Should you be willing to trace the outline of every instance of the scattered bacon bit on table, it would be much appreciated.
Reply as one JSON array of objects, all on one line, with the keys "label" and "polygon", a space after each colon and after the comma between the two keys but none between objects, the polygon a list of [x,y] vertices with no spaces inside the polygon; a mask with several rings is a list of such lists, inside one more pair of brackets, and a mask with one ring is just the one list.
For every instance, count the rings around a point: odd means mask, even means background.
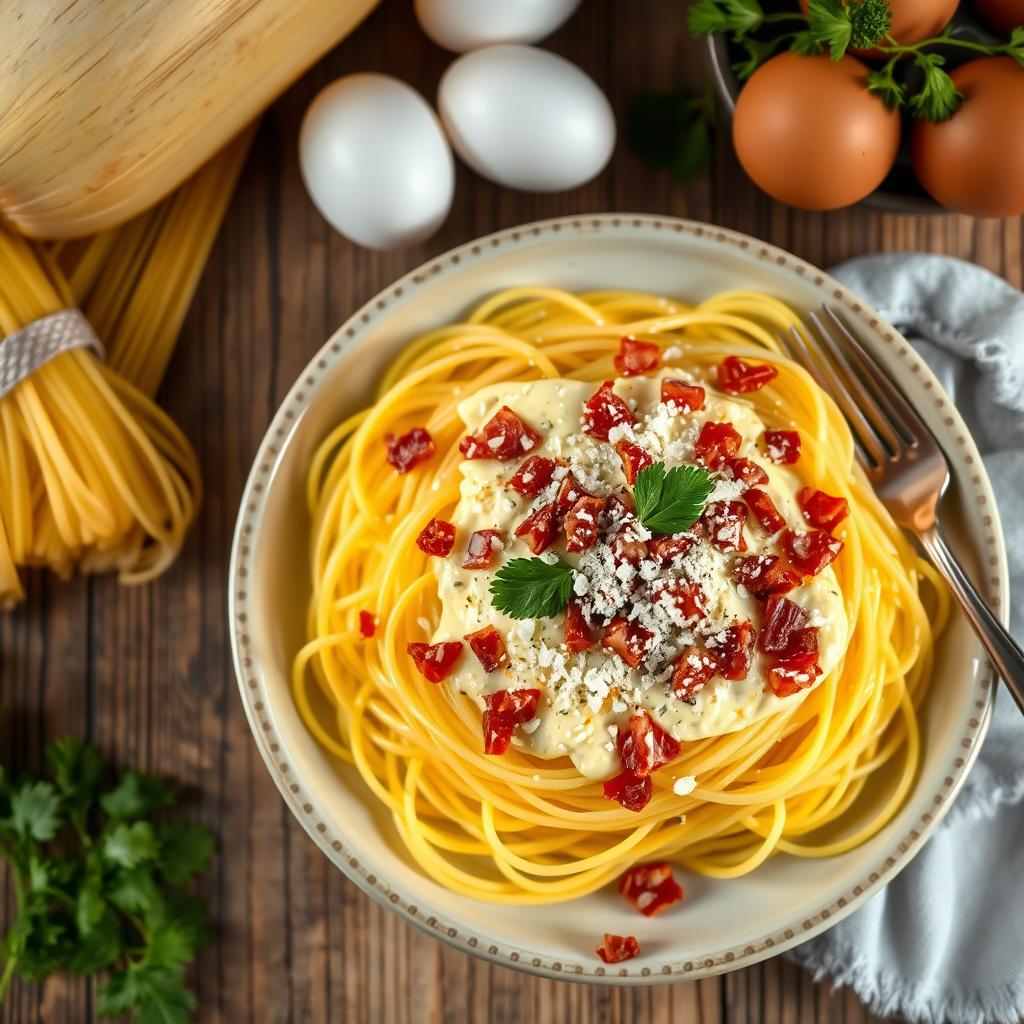
[{"label": "scattered bacon bit on table", "polygon": [[506,486],[527,497],[535,497],[551,482],[556,465],[554,460],[541,456],[530,456],[507,482]]},{"label": "scattered bacon bit on table", "polygon": [[434,517],[424,528],[417,538],[416,543],[420,550],[429,555],[441,557],[446,557],[452,551],[456,537],[456,527],[451,523]]},{"label": "scattered bacon bit on table", "polygon": [[429,432],[422,427],[416,427],[396,438],[389,433],[384,439],[387,449],[386,461],[401,474],[406,474],[418,465],[432,457],[435,452],[435,444]]},{"label": "scattered bacon bit on table", "polygon": [[613,651],[631,667],[636,668],[647,654],[649,645],[655,634],[636,623],[627,621],[624,617],[614,618],[606,627],[601,640],[601,646]]},{"label": "scattered bacon bit on table", "polygon": [[756,634],[752,623],[747,621],[727,627],[707,638],[705,642],[715,660],[717,672],[726,679],[736,681],[745,679],[749,671]]},{"label": "scattered bacon bit on table", "polygon": [[787,529],[783,535],[783,544],[786,555],[794,569],[806,576],[816,576],[835,559],[844,547],[843,542],[831,536],[830,532],[823,530],[813,530],[807,533],[800,533]]},{"label": "scattered bacon bit on table", "polygon": [[798,500],[806,520],[813,527],[832,531],[849,515],[849,507],[846,498],[832,496],[822,491],[809,487],[803,487],[799,493]]},{"label": "scattered bacon bit on table", "polygon": [[708,469],[714,470],[718,469],[737,454],[743,439],[730,422],[709,421],[705,422],[695,443],[694,457],[697,462]]},{"label": "scattered bacon bit on table", "polygon": [[541,435],[534,430],[507,406],[502,406],[477,434],[464,436],[458,447],[466,459],[492,459],[506,462],[521,458],[540,443]]},{"label": "scattered bacon bit on table", "polygon": [[714,546],[723,552],[745,551],[747,546],[743,531],[748,508],[740,501],[716,501],[707,505],[702,516],[702,522]]},{"label": "scattered bacon bit on table", "polygon": [[361,636],[366,639],[372,638],[375,634],[376,630],[376,618],[372,612],[362,609],[359,613],[359,625]]},{"label": "scattered bacon bit on table", "polygon": [[728,479],[733,479],[741,482],[750,487],[761,486],[769,483],[769,477],[766,471],[756,463],[746,458],[734,458],[727,461],[722,471],[723,475]]},{"label": "scattered bacon bit on table", "polygon": [[593,547],[597,542],[600,526],[600,518],[606,503],[604,498],[588,496],[580,497],[565,516],[564,525],[567,552],[581,552]]},{"label": "scattered bacon bit on table", "polygon": [[673,689],[677,697],[687,701],[703,688],[716,673],[716,661],[706,652],[692,645],[683,649],[675,662],[672,680]]},{"label": "scattered bacon bit on table", "polygon": [[566,608],[566,616],[564,642],[567,650],[577,653],[591,649],[594,645],[594,640],[583,613],[581,606],[575,601],[569,601]]},{"label": "scattered bacon bit on table", "polygon": [[504,545],[504,536],[502,531],[495,529],[485,529],[472,532],[462,566],[467,569],[482,569],[491,568]]},{"label": "scattered bacon bit on table", "polygon": [[504,641],[497,629],[489,624],[480,630],[467,635],[464,638],[486,672],[494,671],[508,664],[508,657]]},{"label": "scattered bacon bit on table", "polygon": [[553,543],[557,535],[558,527],[555,502],[551,502],[537,509],[519,524],[514,532],[516,536],[522,538],[533,553],[538,556]]},{"label": "scattered bacon bit on table", "polygon": [[669,406],[676,412],[687,413],[703,409],[706,395],[705,387],[697,385],[691,385],[679,380],[671,378],[666,378],[661,381],[660,398],[661,402]]},{"label": "scattered bacon bit on table", "polygon": [[615,446],[621,460],[624,474],[628,485],[633,485],[639,472],[652,465],[654,460],[644,449],[637,445],[620,439]]},{"label": "scattered bacon bit on table", "polygon": [[778,370],[770,364],[751,364],[736,356],[727,356],[717,368],[718,385],[721,390],[731,394],[751,393],[759,390],[779,375]]},{"label": "scattered bacon bit on table", "polygon": [[520,690],[503,690],[485,695],[485,709],[482,722],[485,754],[500,755],[507,753],[516,728],[534,717],[542,692],[537,689],[522,689]]},{"label": "scattered bacon bit on table", "polygon": [[597,955],[606,963],[617,963],[634,958],[639,955],[640,949],[638,941],[634,936],[622,936],[605,933],[603,945],[596,949]]},{"label": "scattered bacon bit on table", "polygon": [[801,446],[801,439],[798,431],[773,429],[764,431],[763,440],[767,457],[775,464],[792,464],[797,462],[800,456]]},{"label": "scattered bacon bit on table", "polygon": [[773,594],[785,594],[800,586],[801,576],[789,568],[779,556],[767,553],[738,559],[733,567],[733,578],[756,598],[763,599]]},{"label": "scattered bacon bit on table", "polygon": [[636,865],[625,872],[620,878],[618,890],[636,910],[648,917],[657,915],[684,898],[683,888],[674,880],[671,868],[666,861],[642,865]]},{"label": "scattered bacon bit on table", "polygon": [[744,492],[743,498],[750,511],[760,526],[766,533],[773,535],[785,528],[786,522],[768,493],[756,488],[750,488]]},{"label": "scattered bacon bit on table", "polygon": [[620,339],[620,350],[613,360],[616,369],[621,376],[627,377],[642,374],[657,368],[659,364],[661,351],[658,345],[652,343],[640,341],[629,336],[625,336]]},{"label": "scattered bacon bit on table", "polygon": [[613,389],[614,382],[609,380],[604,382],[598,390],[586,403],[582,417],[583,428],[586,433],[601,440],[609,441],[609,432],[615,427],[626,424],[631,425],[634,421],[633,415],[628,405]]},{"label": "scattered bacon bit on table", "polygon": [[430,682],[438,683],[444,680],[452,671],[462,652],[463,644],[458,641],[450,641],[429,645],[420,641],[407,644],[407,652],[413,659],[419,672]]}]

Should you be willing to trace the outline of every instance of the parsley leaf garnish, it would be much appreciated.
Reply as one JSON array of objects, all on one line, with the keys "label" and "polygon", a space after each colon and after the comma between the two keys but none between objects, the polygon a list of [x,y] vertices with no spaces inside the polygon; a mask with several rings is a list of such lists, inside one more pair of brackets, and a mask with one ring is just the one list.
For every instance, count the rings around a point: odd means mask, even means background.
[{"label": "parsley leaf garnish", "polygon": [[490,583],[490,590],[494,607],[515,619],[527,619],[552,617],[565,609],[572,589],[574,574],[573,568],[561,560],[551,563],[539,557],[512,559],[500,568]]},{"label": "parsley leaf garnish", "polygon": [[180,886],[205,869],[214,849],[211,835],[200,825],[151,820],[154,812],[173,804],[173,794],[164,782],[134,771],[125,772],[114,787],[104,790],[104,764],[91,744],[65,738],[47,749],[54,779],[15,781],[0,764],[0,858],[10,863],[19,914],[0,941],[0,1005],[15,974],[39,982],[58,970],[88,976],[109,971],[99,990],[98,1010],[101,1018],[129,1014],[136,1024],[187,1024],[196,1000],[185,984],[185,968],[207,939],[204,906]]},{"label": "parsley leaf garnish", "polygon": [[633,493],[637,516],[645,527],[656,533],[673,534],[687,529],[699,518],[714,487],[714,479],[705,469],[695,466],[677,466],[666,472],[665,463],[658,462],[640,471],[635,480]]},{"label": "parsley leaf garnish", "polygon": [[940,54],[922,52],[915,54],[914,63],[924,74],[923,86],[909,99],[909,106],[912,114],[932,122],[943,121],[952,115],[958,107],[963,97],[948,74],[943,68],[945,60]]}]

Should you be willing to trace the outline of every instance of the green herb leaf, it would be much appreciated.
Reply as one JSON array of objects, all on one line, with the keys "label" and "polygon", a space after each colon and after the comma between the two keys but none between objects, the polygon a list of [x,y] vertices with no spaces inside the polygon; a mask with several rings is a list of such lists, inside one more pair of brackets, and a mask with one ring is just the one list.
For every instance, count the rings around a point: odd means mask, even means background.
[{"label": "green herb leaf", "polygon": [[652,166],[668,169],[676,180],[693,180],[709,166],[711,160],[714,113],[714,101],[709,82],[702,96],[696,96],[688,86],[679,83],[671,93],[643,92],[633,96],[628,109],[628,138],[630,146]]},{"label": "green herb leaf", "polygon": [[889,0],[860,0],[847,4],[847,12],[851,26],[850,46],[857,49],[870,49],[880,42],[884,41],[890,32],[892,16]]},{"label": "green herb leaf", "polygon": [[102,773],[102,761],[94,746],[83,741],[67,737],[52,744],[45,752],[54,769],[55,782],[63,797],[65,806],[70,810],[84,812],[94,801]]},{"label": "green herb leaf", "polygon": [[940,55],[935,53],[919,52],[914,57],[915,64],[924,74],[924,80],[920,89],[909,98],[909,107],[912,114],[932,122],[939,122],[945,120],[955,112],[963,98],[950,77],[943,69],[946,60]]},{"label": "green herb leaf", "polygon": [[821,47],[829,50],[832,60],[837,61],[845,54],[851,39],[852,27],[846,7],[841,0],[809,0],[808,18],[811,32]]},{"label": "green herb leaf", "polygon": [[869,90],[879,95],[888,107],[895,109],[901,108],[905,100],[906,88],[902,83],[897,81],[894,75],[895,59],[892,59],[880,69],[868,71],[867,84]]},{"label": "green herb leaf", "polygon": [[490,590],[494,607],[516,619],[552,617],[565,609],[572,590],[574,574],[572,567],[560,560],[550,563],[539,557],[513,559],[502,566],[491,581]]},{"label": "green herb leaf", "polygon": [[687,529],[699,518],[714,487],[714,479],[705,469],[695,466],[675,467],[667,472],[663,463],[659,462],[640,471],[635,480],[633,492],[637,515],[643,525],[655,533],[674,534]]},{"label": "green herb leaf", "polygon": [[792,38],[790,44],[790,50],[801,55],[817,55],[822,54],[823,50],[815,35],[811,30],[807,29],[795,33]]},{"label": "green herb leaf", "polygon": [[691,32],[696,35],[704,35],[720,32],[731,32],[737,35],[743,35],[760,27],[764,20],[764,12],[758,0],[697,0],[688,10],[688,25]]},{"label": "green herb leaf", "polygon": [[111,863],[126,868],[131,869],[156,858],[159,849],[153,827],[149,822],[139,821],[131,824],[119,824],[107,834],[102,850],[104,858]]},{"label": "green herb leaf", "polygon": [[40,842],[46,842],[53,839],[59,828],[60,799],[53,785],[48,782],[24,783],[10,798],[11,816],[11,824],[15,834],[24,840],[30,839]]},{"label": "green herb leaf", "polygon": [[162,873],[169,882],[181,884],[206,870],[215,847],[214,839],[207,829],[198,824],[175,824],[160,827],[157,832],[159,844],[159,866]]},{"label": "green herb leaf", "polygon": [[762,41],[744,37],[737,41],[739,46],[748,54],[745,60],[733,62],[732,69],[740,81],[745,81],[750,78],[760,65],[772,56],[785,37],[779,37],[769,41]]},{"label": "green herb leaf", "polygon": [[104,811],[113,819],[128,819],[149,815],[154,811],[167,806],[172,802],[170,790],[161,780],[133,771],[126,771],[115,789],[101,797],[100,802]]}]

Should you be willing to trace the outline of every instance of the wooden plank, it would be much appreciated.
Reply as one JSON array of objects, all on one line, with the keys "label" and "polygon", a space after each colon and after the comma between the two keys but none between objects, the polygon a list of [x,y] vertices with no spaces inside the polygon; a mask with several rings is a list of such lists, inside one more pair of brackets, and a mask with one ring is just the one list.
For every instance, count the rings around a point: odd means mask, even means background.
[{"label": "wooden plank", "polygon": [[[407,0],[386,0],[367,23],[290,90],[268,113],[194,304],[162,400],[196,444],[208,489],[201,517],[176,568],[150,589],[125,591],[111,580],[65,583],[33,577],[26,606],[0,620],[0,741],[6,760],[37,766],[43,744],[67,732],[91,735],[117,763],[141,765],[179,780],[191,810],[218,832],[222,852],[202,888],[218,931],[193,973],[203,1021],[264,1024],[313,1021],[378,1024],[615,1024],[689,1022],[792,1024],[874,1021],[853,997],[813,985],[806,973],[780,959],[707,981],[625,990],[537,979],[468,957],[409,926],[365,897],[328,863],[286,810],[252,744],[238,698],[225,637],[226,569],[235,512],[249,466],[267,422],[301,368],[339,322],[384,285],[430,256],[479,234],[535,218],[606,210],[653,211],[714,221],[770,240],[824,267],[871,250],[929,250],[973,260],[1022,285],[1022,221],[976,222],[958,216],[906,217],[861,208],[829,214],[800,213],[771,202],[747,181],[731,152],[726,131],[720,132],[712,175],[686,186],[652,171],[620,144],[610,168],[594,182],[566,194],[531,196],[496,188],[460,167],[453,215],[433,240],[396,253],[375,254],[354,247],[324,225],[304,194],[295,156],[297,128],[308,101],[328,80],[357,69],[398,73],[431,98],[450,57],[424,39],[410,18]],[[546,45],[583,65],[608,91],[619,118],[636,90],[702,80],[699,48],[686,34],[679,0],[649,0],[642,4],[590,0]],[[93,994],[85,983],[63,979],[44,988],[16,985],[0,1014],[0,1024],[93,1020]],[[1,914],[9,921],[12,907],[7,891]]]}]

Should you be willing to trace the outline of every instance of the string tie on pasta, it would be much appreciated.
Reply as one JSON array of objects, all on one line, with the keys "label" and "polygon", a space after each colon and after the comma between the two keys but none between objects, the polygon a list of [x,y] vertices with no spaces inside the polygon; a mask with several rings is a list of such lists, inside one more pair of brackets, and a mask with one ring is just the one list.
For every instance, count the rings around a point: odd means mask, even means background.
[{"label": "string tie on pasta", "polygon": [[68,308],[42,317],[8,335],[0,346],[0,398],[6,397],[15,387],[41,367],[63,352],[78,348],[89,348],[102,360],[106,359],[105,348],[83,313],[78,308]]}]

